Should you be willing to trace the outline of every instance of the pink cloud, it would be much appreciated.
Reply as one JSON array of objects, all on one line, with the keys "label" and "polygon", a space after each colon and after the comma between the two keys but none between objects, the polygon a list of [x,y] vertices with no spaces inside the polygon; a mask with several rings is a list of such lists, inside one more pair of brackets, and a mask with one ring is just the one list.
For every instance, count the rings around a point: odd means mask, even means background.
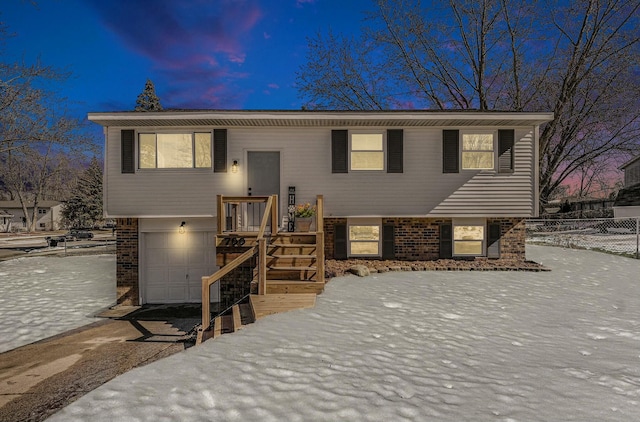
[{"label": "pink cloud", "polygon": [[[164,75],[166,91],[163,103],[175,100],[177,104],[186,104],[190,100],[177,92],[194,95],[193,103],[205,107],[208,100],[211,104],[218,104],[220,98],[234,98],[233,103],[238,97],[229,80],[247,77],[233,69],[245,62],[249,42],[253,31],[263,15],[257,0],[231,1],[225,0],[213,2],[202,0],[179,2],[172,0],[154,0],[152,8],[145,2],[111,2],[100,0],[88,0],[101,16],[106,27],[120,38],[126,47],[148,58],[154,69]],[[158,91],[162,91],[162,84],[155,80]]]},{"label": "pink cloud", "polygon": [[271,89],[278,89],[280,88],[279,85],[278,85],[274,83],[270,83],[269,85],[268,83],[268,87]]}]

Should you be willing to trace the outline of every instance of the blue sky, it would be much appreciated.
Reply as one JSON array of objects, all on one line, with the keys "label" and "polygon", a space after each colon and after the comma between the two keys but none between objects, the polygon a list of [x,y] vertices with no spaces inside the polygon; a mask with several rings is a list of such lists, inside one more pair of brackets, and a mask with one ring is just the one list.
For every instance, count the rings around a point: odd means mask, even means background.
[{"label": "blue sky", "polygon": [[371,8],[370,0],[50,0],[9,0],[3,0],[0,17],[13,36],[6,40],[3,53],[5,62],[23,60],[29,64],[37,61],[71,73],[71,77],[60,87],[61,94],[70,100],[75,114],[85,114],[90,111],[132,110],[147,78],[152,79],[164,108],[270,109],[299,109],[304,102],[298,96],[295,84],[295,73],[306,59],[307,39],[320,32],[350,33],[358,30],[364,17],[364,11]]}]

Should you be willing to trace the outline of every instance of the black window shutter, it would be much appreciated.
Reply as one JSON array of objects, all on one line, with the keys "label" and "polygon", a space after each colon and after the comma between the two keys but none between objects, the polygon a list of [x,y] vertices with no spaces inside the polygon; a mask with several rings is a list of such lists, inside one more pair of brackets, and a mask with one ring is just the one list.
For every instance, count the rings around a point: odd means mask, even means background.
[{"label": "black window shutter", "polygon": [[453,254],[453,248],[452,223],[441,223],[440,226],[440,241],[439,258],[444,259],[452,258]]},{"label": "black window shutter", "polygon": [[403,130],[401,129],[387,130],[387,173],[403,173]]},{"label": "black window shutter", "polygon": [[348,130],[332,130],[331,148],[332,160],[332,173],[348,173]]},{"label": "black window shutter", "polygon": [[487,256],[489,258],[500,258],[500,242],[501,228],[499,223],[488,223]]},{"label": "black window shutter", "polygon": [[387,224],[382,226],[382,259],[395,259],[395,252],[394,229],[394,224]]},{"label": "black window shutter", "polygon": [[214,172],[227,172],[227,129],[214,129],[214,138],[213,136],[214,144]]},{"label": "black window shutter", "polygon": [[347,224],[334,224],[334,259],[347,259]]},{"label": "black window shutter", "polygon": [[443,173],[459,173],[459,130],[443,130]]},{"label": "black window shutter", "polygon": [[499,173],[508,173],[514,171],[514,154],[515,130],[498,130],[498,169]]},{"label": "black window shutter", "polygon": [[121,173],[135,173],[135,130],[121,130]]}]

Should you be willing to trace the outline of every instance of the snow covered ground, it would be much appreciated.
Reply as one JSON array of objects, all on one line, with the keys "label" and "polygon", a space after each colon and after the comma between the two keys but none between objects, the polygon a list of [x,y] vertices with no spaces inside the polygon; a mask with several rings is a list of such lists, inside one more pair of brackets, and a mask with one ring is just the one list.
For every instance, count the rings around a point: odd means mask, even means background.
[{"label": "snow covered ground", "polygon": [[50,257],[26,257],[0,262],[0,353],[96,321],[93,315],[100,310],[114,304],[116,299],[115,282],[115,255],[92,255],[88,256]]},{"label": "snow covered ground", "polygon": [[362,278],[350,276],[332,280],[314,308],[267,317],[239,332],[216,339],[125,374],[100,387],[51,417],[50,421],[212,421],[462,421],[551,421],[636,421],[640,412],[640,261],[590,251],[528,246],[528,257],[554,269],[550,272],[393,272]]}]

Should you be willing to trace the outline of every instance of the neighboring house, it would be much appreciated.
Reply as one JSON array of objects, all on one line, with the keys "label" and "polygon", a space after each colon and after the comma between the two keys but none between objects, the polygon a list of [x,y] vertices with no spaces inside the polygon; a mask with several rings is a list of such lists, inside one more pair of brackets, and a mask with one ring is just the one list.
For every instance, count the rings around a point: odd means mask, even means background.
[{"label": "neighboring house", "polygon": [[[117,278],[119,303],[134,304],[157,302],[199,302],[201,297],[200,277],[216,272],[216,196],[279,195],[279,215],[287,215],[288,188],[295,187],[296,203],[314,202],[317,195],[324,195],[324,251],[327,259],[357,257],[408,260],[429,260],[441,258],[485,259],[490,258],[525,260],[525,218],[538,216],[538,126],[553,119],[553,113],[488,112],[380,111],[166,111],[89,113],[88,119],[105,127],[104,211],[107,218],[117,219]],[[178,235],[179,226],[187,226],[189,236]]]},{"label": "neighboring house", "polygon": [[13,217],[13,214],[11,214],[5,211],[1,210],[0,211],[0,232],[9,232],[11,228],[11,224],[10,223]]},{"label": "neighboring house", "polygon": [[615,218],[622,217],[640,217],[640,156],[637,156],[620,167],[624,172],[624,188],[619,191],[615,200],[614,207],[613,205]]},{"label": "neighboring house", "polygon": [[[42,231],[60,230],[61,226],[62,216],[61,212],[63,204],[59,201],[41,201],[38,205],[38,215],[35,229]],[[28,223],[26,218],[20,201],[15,200],[13,201],[0,201],[0,210],[12,215],[10,222],[11,228],[7,231],[24,231],[28,229]],[[33,215],[33,207],[28,207],[27,210],[29,216]]]}]

